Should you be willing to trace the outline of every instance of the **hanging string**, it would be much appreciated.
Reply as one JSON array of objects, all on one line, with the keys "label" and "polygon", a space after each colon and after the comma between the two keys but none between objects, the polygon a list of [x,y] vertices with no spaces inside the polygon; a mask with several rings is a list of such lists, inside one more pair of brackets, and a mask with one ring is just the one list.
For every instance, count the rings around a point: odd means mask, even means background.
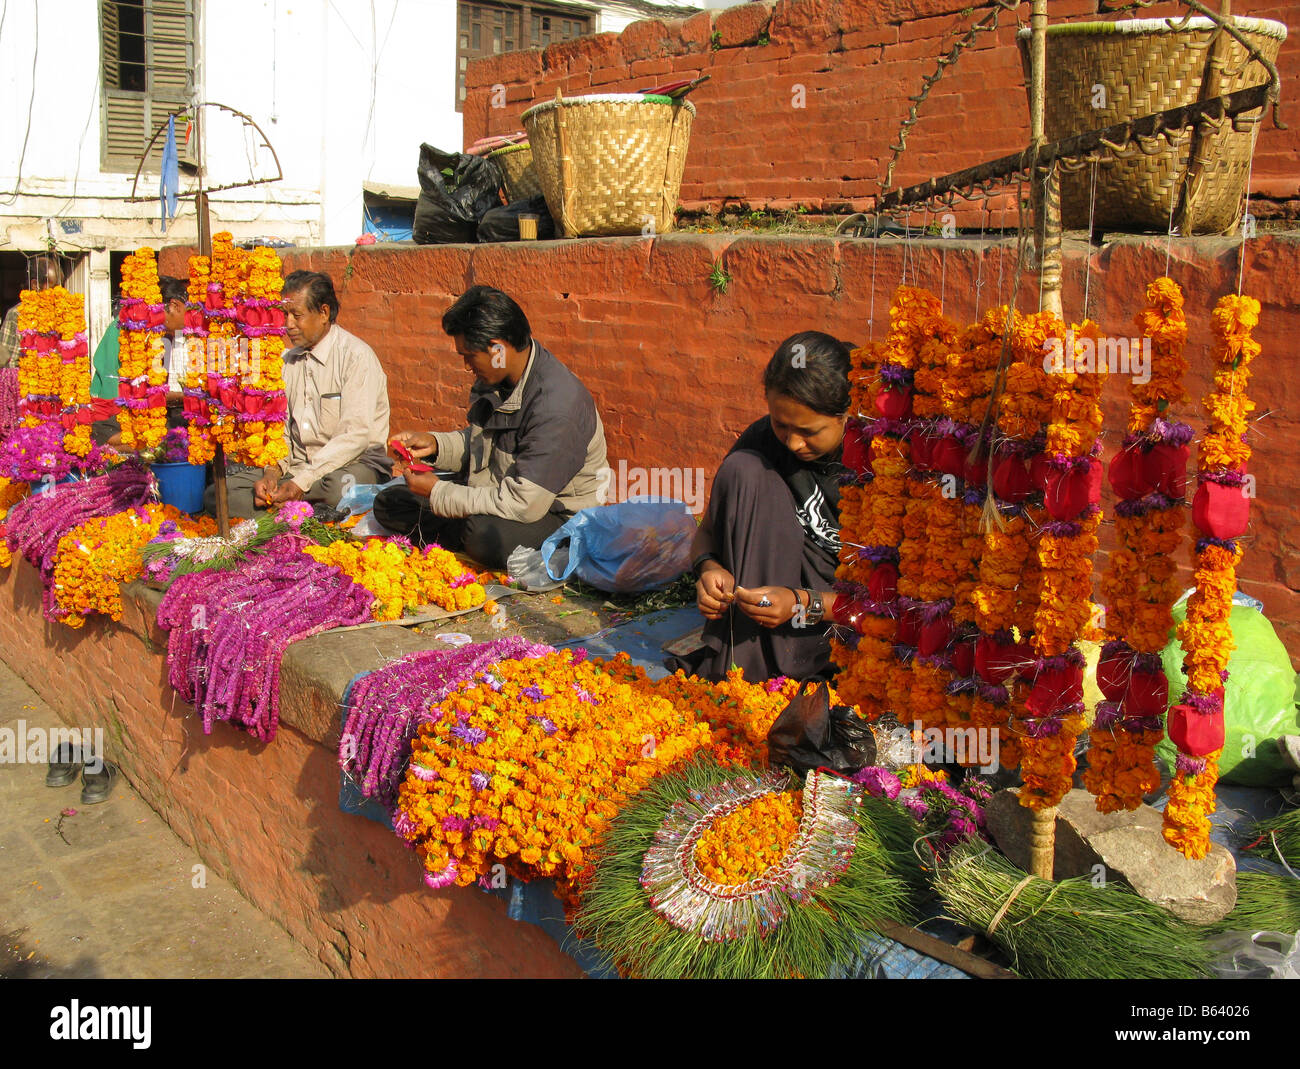
[{"label": "hanging string", "polygon": [[1090,188],[1089,211],[1089,219],[1087,237],[1088,243],[1085,256],[1085,289],[1082,313],[1082,321],[1086,323],[1088,319],[1090,288],[1090,273],[1092,250],[1092,238],[1095,216],[1095,196],[1098,161],[1095,157],[1092,161]]},{"label": "hanging string", "polygon": [[1237,289],[1237,297],[1241,296],[1243,284],[1246,243],[1251,228],[1255,226],[1255,219],[1250,213],[1250,198],[1253,164],[1253,158],[1257,142],[1258,124],[1256,123],[1254,132],[1256,136],[1252,137],[1251,152],[1249,157],[1244,194],[1245,207],[1241,224],[1241,231],[1242,239],[1239,251],[1239,259]]},{"label": "hanging string", "polygon": [[906,285],[908,276],[908,270],[911,254],[910,215],[911,211],[909,206],[905,216],[905,226],[902,277],[899,285]]},{"label": "hanging string", "polygon": [[983,205],[983,212],[981,216],[978,249],[978,260],[977,277],[975,281],[975,301],[976,313],[975,318],[978,322],[981,304],[982,290],[985,283],[983,278],[985,257],[985,250],[983,244],[986,220],[989,212],[987,199]]},{"label": "hanging string", "polygon": [[874,314],[877,255],[879,240],[879,214],[876,218],[876,234],[872,239],[872,266],[868,328],[869,326],[869,341],[874,341]]},{"label": "hanging string", "polygon": [[1003,260],[1005,232],[1006,198],[1003,197],[999,223],[998,272],[998,305],[1000,306],[1005,303],[1003,297]]},{"label": "hanging string", "polygon": [[1170,199],[1170,210],[1169,221],[1166,244],[1166,254],[1165,277],[1169,277],[1171,254],[1171,247],[1174,229],[1173,222],[1176,197],[1171,194]]}]

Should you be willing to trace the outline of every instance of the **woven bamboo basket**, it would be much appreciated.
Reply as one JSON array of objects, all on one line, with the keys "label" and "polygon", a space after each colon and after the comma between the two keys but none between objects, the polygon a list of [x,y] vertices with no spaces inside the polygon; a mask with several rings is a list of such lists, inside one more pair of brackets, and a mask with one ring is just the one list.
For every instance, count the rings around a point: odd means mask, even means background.
[{"label": "woven bamboo basket", "polygon": [[634,94],[611,94],[557,99],[527,109],[522,118],[534,156],[534,163],[550,212],[565,236],[611,236],[669,232],[673,227],[695,108],[691,103]]},{"label": "woven bamboo basket", "polygon": [[526,199],[542,192],[541,182],[533,165],[533,158],[530,144],[525,144],[507,146],[489,153],[488,158],[496,162],[502,174],[508,202],[513,204],[517,201]]},{"label": "woven bamboo basket", "polygon": [[[1227,34],[1217,34],[1210,18],[1191,18],[1184,26],[1176,19],[1150,19],[1064,24],[1048,26],[1044,122],[1046,139],[1052,141],[1267,82],[1267,71]],[[1241,123],[1238,130],[1230,119],[1217,130],[1191,134],[1176,147],[1166,145],[1161,151],[1097,165],[1094,195],[1091,166],[1059,175],[1063,229],[1088,228],[1090,204],[1095,229],[1167,231],[1171,226],[1179,233],[1227,233],[1238,224],[1258,122]],[[1235,26],[1268,61],[1274,62],[1287,30],[1277,21],[1237,17]],[[1027,87],[1029,83],[1029,29],[1018,34]],[[1192,155],[1204,162],[1192,168],[1193,181],[1186,180]]]}]

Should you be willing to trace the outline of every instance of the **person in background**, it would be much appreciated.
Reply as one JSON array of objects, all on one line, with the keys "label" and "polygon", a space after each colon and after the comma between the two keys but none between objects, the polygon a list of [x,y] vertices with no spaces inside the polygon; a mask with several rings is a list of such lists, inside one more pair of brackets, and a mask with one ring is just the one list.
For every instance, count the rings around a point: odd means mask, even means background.
[{"label": "person in background", "polygon": [[[165,331],[161,337],[163,366],[168,375],[167,394],[167,429],[185,426],[182,389],[184,384],[186,347],[183,332],[189,287],[185,280],[171,276],[159,276],[159,289],[165,312]],[[115,409],[119,391],[120,339],[119,326],[116,315],[93,354],[91,393],[98,409],[107,413],[92,424],[92,438],[99,444],[119,445],[120,426]]]},{"label": "person in background", "polygon": [[[277,466],[258,469],[231,464],[227,479],[228,503],[231,516],[249,517],[259,510],[299,499],[332,508],[339,502],[348,476],[357,484],[372,484],[388,476],[391,465],[386,453],[389,430],[389,407],[386,376],[372,348],[336,324],[340,304],[328,274],[296,270],[285,279],[282,295],[286,316],[286,329],[293,348],[285,352],[283,373],[287,403],[286,434],[289,456]],[[215,511],[215,488],[209,487],[204,501],[209,512]]]},{"label": "person in background", "polygon": [[[9,368],[17,367],[21,354],[21,348],[17,322],[20,304],[15,304],[5,314],[0,330],[0,363]],[[29,288],[38,291],[63,285],[65,279],[57,257],[37,256],[30,261],[28,268]]]},{"label": "person in background", "polygon": [[831,590],[840,550],[838,508],[842,447],[849,407],[850,346],[822,332],[803,332],[784,340],[770,361],[762,377],[769,413],[744,431],[721,464],[714,480],[710,501],[693,546],[697,604],[705,620],[703,648],[667,663],[710,680],[721,681],[734,663],[751,683],[785,675],[801,679],[828,673],[831,665],[827,624],[836,596]]},{"label": "person in background", "polygon": [[466,428],[453,432],[403,432],[395,437],[415,459],[428,458],[454,477],[440,478],[432,472],[416,472],[400,458],[393,474],[405,476],[407,486],[385,489],[374,500],[374,517],[382,526],[419,542],[461,551],[490,568],[502,569],[515,547],[536,548],[577,511],[599,504],[606,450],[603,427],[592,396],[579,379],[534,338],[523,310],[504,291],[477,285],[461,296],[443,316],[442,326],[474,379]]}]

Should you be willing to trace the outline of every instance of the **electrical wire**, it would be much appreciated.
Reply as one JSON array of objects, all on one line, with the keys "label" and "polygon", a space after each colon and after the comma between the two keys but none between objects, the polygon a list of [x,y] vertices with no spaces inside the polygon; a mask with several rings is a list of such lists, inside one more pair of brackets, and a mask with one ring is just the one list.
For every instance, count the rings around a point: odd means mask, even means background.
[{"label": "electrical wire", "polygon": [[[22,172],[31,129],[37,80],[36,75],[39,50],[39,12],[37,0],[32,1],[34,31],[34,39],[32,47],[31,89],[26,126],[13,192],[0,195],[9,198],[0,202],[9,205],[15,203],[21,192]],[[4,11],[7,15],[7,3]]]}]

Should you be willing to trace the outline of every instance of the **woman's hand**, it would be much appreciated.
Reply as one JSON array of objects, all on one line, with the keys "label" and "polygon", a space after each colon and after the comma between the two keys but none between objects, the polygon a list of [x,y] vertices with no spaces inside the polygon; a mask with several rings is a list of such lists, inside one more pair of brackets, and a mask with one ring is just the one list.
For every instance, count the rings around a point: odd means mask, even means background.
[{"label": "woman's hand", "polygon": [[727,608],[735,599],[735,577],[716,561],[708,560],[701,567],[701,573],[696,585],[697,599],[697,606],[704,617],[710,620],[721,619]]},{"label": "woman's hand", "polygon": [[793,616],[799,601],[794,591],[786,587],[767,586],[751,589],[736,587],[735,592],[736,603],[745,614],[763,627],[773,628],[789,621]]}]

